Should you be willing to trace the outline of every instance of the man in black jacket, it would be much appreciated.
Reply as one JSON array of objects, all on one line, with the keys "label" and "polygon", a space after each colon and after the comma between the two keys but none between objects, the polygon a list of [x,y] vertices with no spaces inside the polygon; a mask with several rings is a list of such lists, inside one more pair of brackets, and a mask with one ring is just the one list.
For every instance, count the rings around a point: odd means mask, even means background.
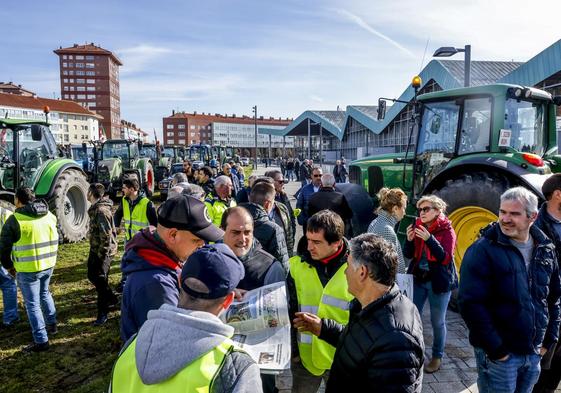
[{"label": "man in black jacket", "polygon": [[307,213],[309,217],[321,210],[332,210],[340,216],[345,224],[345,234],[348,238],[352,237],[352,222],[353,212],[349,205],[345,196],[340,192],[335,189],[335,178],[332,174],[326,173],[321,176],[321,185],[318,192],[311,195],[308,202]]},{"label": "man in black jacket", "polygon": [[275,191],[272,184],[265,182],[261,182],[256,184],[252,187],[249,199],[251,203],[242,205],[247,209],[253,218],[254,222],[254,236],[261,244],[265,250],[281,262],[286,272],[288,272],[288,252],[283,230],[279,225],[272,221],[269,215],[274,207],[274,199]]},{"label": "man in black jacket", "polygon": [[[561,174],[554,174],[545,181],[542,187],[542,192],[547,201],[541,208],[534,226],[542,230],[554,243],[557,257],[557,264],[560,265],[561,261]],[[539,379],[533,389],[533,393],[553,393],[559,385],[561,381],[561,344],[558,342],[556,346],[547,351],[541,362],[541,371]],[[561,335],[560,329],[559,335]]]},{"label": "man in black jacket", "polygon": [[287,180],[279,170],[272,170],[265,173],[266,178],[272,179],[276,194],[275,195],[275,208],[273,211],[273,220],[283,228],[287,245],[289,256],[291,258],[294,254],[294,247],[296,228],[296,219],[288,196],[284,189],[284,186]]},{"label": "man in black jacket", "polygon": [[339,323],[330,319],[321,319],[313,314],[305,312],[296,313],[294,324],[299,331],[308,331],[336,347],[334,358],[325,392],[344,392],[350,388],[358,392],[374,391],[387,392],[421,392],[424,345],[421,319],[415,306],[407,297],[401,294],[395,282],[397,269],[397,254],[390,244],[376,235],[367,233],[359,236],[351,240],[348,266],[345,272],[349,292],[357,298],[351,302],[349,323],[346,327]]},{"label": "man in black jacket", "polygon": [[470,331],[469,340],[474,347],[478,372],[478,392],[530,392],[539,377],[541,357],[553,348],[558,339],[559,327],[559,301],[561,287],[554,245],[537,226],[532,225],[536,218],[538,209],[538,201],[535,195],[523,187],[516,187],[508,190],[500,197],[499,220],[482,231],[482,236],[467,249],[462,262],[459,295],[459,306],[461,314]]}]

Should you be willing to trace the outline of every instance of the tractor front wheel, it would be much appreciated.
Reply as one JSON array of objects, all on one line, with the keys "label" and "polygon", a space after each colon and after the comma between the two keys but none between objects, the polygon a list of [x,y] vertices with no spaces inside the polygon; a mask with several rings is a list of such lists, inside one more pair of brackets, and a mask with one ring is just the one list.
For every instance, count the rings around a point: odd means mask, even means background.
[{"label": "tractor front wheel", "polygon": [[70,169],[63,172],[56,180],[54,193],[49,202],[51,211],[56,215],[61,234],[65,242],[78,242],[86,237],[89,223],[87,194],[89,185],[84,174],[77,170]]}]

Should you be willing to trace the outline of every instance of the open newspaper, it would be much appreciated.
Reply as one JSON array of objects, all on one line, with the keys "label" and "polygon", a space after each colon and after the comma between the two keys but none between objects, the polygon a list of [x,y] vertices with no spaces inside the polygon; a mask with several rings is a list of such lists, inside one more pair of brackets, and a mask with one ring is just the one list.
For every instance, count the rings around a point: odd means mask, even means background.
[{"label": "open newspaper", "polygon": [[235,333],[232,339],[255,360],[263,373],[278,373],[290,367],[291,348],[290,341],[290,323],[285,284],[281,282],[255,289],[246,293],[241,302],[234,302],[226,312],[221,315],[221,320],[235,328]]}]

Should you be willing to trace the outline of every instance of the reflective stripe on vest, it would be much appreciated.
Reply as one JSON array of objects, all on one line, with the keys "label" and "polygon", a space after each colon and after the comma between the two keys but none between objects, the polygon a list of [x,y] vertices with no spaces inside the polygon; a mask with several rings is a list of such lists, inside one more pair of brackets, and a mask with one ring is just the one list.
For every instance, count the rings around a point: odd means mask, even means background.
[{"label": "reflective stripe on vest", "polygon": [[215,226],[220,227],[223,213],[229,208],[237,206],[237,205],[234,199],[231,199],[228,206],[225,201],[218,199],[213,199],[211,198],[204,201],[208,211],[210,219]]},{"label": "reflective stripe on vest", "polygon": [[137,338],[136,337],[119,357],[114,367],[111,384],[111,392],[116,393],[148,393],[165,392],[206,393],[210,392],[210,387],[218,374],[228,353],[234,349],[234,343],[229,339],[227,339],[212,350],[198,358],[177,373],[166,380],[153,385],[145,385],[140,378],[136,362],[135,351]]},{"label": "reflective stripe on vest", "polygon": [[16,212],[14,216],[18,222],[21,234],[19,240],[12,246],[12,258],[14,262],[14,267],[17,272],[39,272],[55,266],[58,247],[57,219],[51,212],[39,217],[32,217]]},{"label": "reflective stripe on vest", "polygon": [[[324,288],[317,274],[317,270],[307,263],[302,261],[299,256],[290,258],[290,273],[294,280],[298,299],[299,310],[313,313],[320,317],[334,320],[342,324],[347,324],[349,317],[349,302],[354,298],[348,291],[347,283],[344,272],[347,266],[346,262],[341,266]],[[308,333],[298,333],[297,338],[300,357],[305,368],[314,375],[321,375],[331,367],[335,351],[334,347]]]},{"label": "reflective stripe on vest", "polygon": [[123,208],[123,215],[125,231],[125,238],[128,242],[135,234],[139,232],[144,228],[149,227],[149,222],[147,216],[147,208],[150,201],[147,197],[142,197],[134,207],[131,216],[130,205],[127,199],[124,196],[122,200]]}]

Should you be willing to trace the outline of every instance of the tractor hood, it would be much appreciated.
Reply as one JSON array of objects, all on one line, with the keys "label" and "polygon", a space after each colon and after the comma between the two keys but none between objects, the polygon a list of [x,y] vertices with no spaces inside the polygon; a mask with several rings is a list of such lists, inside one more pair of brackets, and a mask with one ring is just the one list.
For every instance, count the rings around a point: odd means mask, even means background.
[{"label": "tractor hood", "polygon": [[122,162],[120,158],[113,158],[109,159],[99,160],[99,174],[100,180],[105,181],[113,181],[118,179],[119,175],[122,171]]}]

